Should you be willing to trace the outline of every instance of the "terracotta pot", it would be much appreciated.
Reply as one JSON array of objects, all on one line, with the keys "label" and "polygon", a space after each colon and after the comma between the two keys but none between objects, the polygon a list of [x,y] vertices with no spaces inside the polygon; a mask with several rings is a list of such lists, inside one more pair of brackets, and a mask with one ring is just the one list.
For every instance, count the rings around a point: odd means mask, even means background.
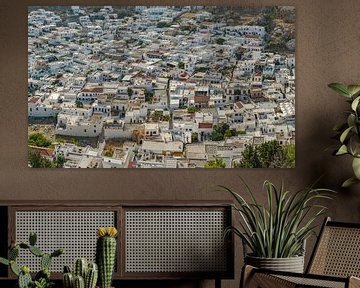
[{"label": "terracotta pot", "polygon": [[282,271],[302,273],[304,272],[304,256],[298,256],[286,258],[269,258],[257,257],[249,255],[246,255],[245,259],[245,263],[252,266],[259,268],[272,270],[277,271]]}]

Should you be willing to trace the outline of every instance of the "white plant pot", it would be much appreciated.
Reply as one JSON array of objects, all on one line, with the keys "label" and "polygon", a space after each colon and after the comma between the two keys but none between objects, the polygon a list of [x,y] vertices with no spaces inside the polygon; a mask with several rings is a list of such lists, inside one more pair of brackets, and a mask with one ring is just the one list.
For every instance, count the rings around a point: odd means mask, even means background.
[{"label": "white plant pot", "polygon": [[277,271],[295,272],[299,273],[303,273],[304,271],[304,256],[298,256],[286,258],[271,258],[255,257],[250,255],[246,255],[245,259],[245,263],[252,266],[259,268],[272,270]]}]

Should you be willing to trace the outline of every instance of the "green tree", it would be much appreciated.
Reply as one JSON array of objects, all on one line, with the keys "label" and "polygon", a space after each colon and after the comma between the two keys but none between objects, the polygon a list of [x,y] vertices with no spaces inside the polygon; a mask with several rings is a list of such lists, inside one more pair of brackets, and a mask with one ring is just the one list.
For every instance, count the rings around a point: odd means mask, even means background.
[{"label": "green tree", "polygon": [[293,144],[287,144],[289,145],[285,145],[284,149],[285,149],[289,165],[290,168],[295,168],[295,145]]},{"label": "green tree", "polygon": [[57,168],[63,168],[64,164],[65,164],[66,160],[64,156],[65,155],[58,155],[55,161],[56,167]]},{"label": "green tree", "polygon": [[171,25],[171,24],[165,21],[161,21],[157,23],[157,28],[164,28],[172,26]]},{"label": "green tree", "polygon": [[201,111],[200,110],[200,108],[192,106],[190,107],[188,107],[187,110],[188,113],[193,113]]},{"label": "green tree", "polygon": [[252,145],[247,146],[242,153],[242,158],[240,162],[234,165],[235,167],[242,168],[291,168],[295,167],[295,145],[289,145],[281,146],[276,140],[268,142],[256,146]]},{"label": "green tree", "polygon": [[218,131],[223,134],[225,134],[228,129],[229,131],[229,127],[231,127],[226,123],[222,124],[222,125],[217,127]]},{"label": "green tree", "polygon": [[242,153],[242,158],[240,162],[235,166],[238,168],[260,168],[262,167],[262,163],[256,147],[253,146],[248,144]]},{"label": "green tree", "polygon": [[224,138],[229,138],[237,135],[236,130],[234,129],[230,129],[226,130],[224,134]]},{"label": "green tree", "polygon": [[220,141],[224,140],[224,135],[221,133],[215,130],[213,131],[212,132],[211,137],[212,141]]},{"label": "green tree", "polygon": [[29,150],[28,156],[28,160],[31,167],[36,168],[54,168],[56,167],[54,163],[51,161],[42,156],[41,156],[40,152],[36,151]]},{"label": "green tree", "polygon": [[234,129],[230,129],[230,126],[227,124],[225,123],[221,125],[215,125],[211,135],[211,139],[214,141],[221,141],[227,138],[234,136],[236,136],[236,130]]},{"label": "green tree", "polygon": [[179,62],[178,63],[178,68],[180,69],[184,69],[185,67],[185,63],[181,61]]},{"label": "green tree", "polygon": [[279,154],[281,153],[283,148],[282,147],[276,140],[272,141],[266,142],[256,147],[262,162],[263,167],[268,167],[273,166],[275,159],[280,156]]},{"label": "green tree", "polygon": [[204,168],[225,168],[226,166],[226,165],[223,159],[219,158],[215,158],[217,159],[210,160],[205,164]]},{"label": "green tree", "polygon": [[34,133],[30,135],[28,140],[28,144],[33,146],[42,147],[49,147],[52,143],[52,141],[48,139],[41,133]]},{"label": "green tree", "polygon": [[146,90],[144,92],[145,97],[145,101],[147,102],[151,102],[153,98],[154,94],[154,92]]},{"label": "green tree", "polygon": [[267,33],[271,33],[274,29],[276,26],[276,24],[274,20],[276,19],[278,15],[278,11],[277,7],[273,7],[266,9],[266,10],[258,24],[261,26],[264,26]]},{"label": "green tree", "polygon": [[80,100],[76,100],[75,103],[77,108],[83,108],[83,104]]},{"label": "green tree", "polygon": [[287,149],[284,147],[281,148],[274,156],[274,158],[272,162],[269,166],[269,167],[274,168],[287,168],[291,167],[291,164],[287,155]]},{"label": "green tree", "polygon": [[216,44],[221,45],[223,45],[224,44],[226,40],[223,38],[218,38],[215,40]]},{"label": "green tree", "polygon": [[152,121],[156,122],[163,121],[168,121],[170,120],[170,116],[168,115],[163,115],[163,112],[161,111],[154,111],[151,116]]},{"label": "green tree", "polygon": [[160,111],[154,111],[151,115],[151,117],[152,121],[156,122],[160,121],[160,119],[162,116],[162,112]]},{"label": "green tree", "polygon": [[134,90],[130,87],[127,88],[127,93],[129,97],[130,99],[131,97],[132,96],[134,91],[132,91]]},{"label": "green tree", "polygon": [[161,119],[160,117],[161,121],[165,121],[166,122],[170,120],[170,116],[168,115],[162,115]]},{"label": "green tree", "polygon": [[203,72],[205,72],[209,69],[205,67],[198,67],[197,69],[196,67],[194,73]]},{"label": "green tree", "polygon": [[198,142],[198,134],[196,133],[192,133],[191,136],[191,142],[194,143]]},{"label": "green tree", "polygon": [[224,138],[231,138],[229,137],[233,136],[231,130],[227,130],[224,134]]}]

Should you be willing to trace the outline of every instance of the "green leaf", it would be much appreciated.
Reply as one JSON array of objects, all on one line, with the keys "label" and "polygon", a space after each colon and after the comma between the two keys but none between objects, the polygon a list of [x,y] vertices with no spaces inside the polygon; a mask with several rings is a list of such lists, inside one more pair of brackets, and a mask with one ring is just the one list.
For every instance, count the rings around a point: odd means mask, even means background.
[{"label": "green leaf", "polygon": [[359,93],[360,91],[360,85],[348,85],[347,88],[348,91],[351,96],[353,96]]},{"label": "green leaf", "polygon": [[18,276],[19,275],[21,271],[19,267],[17,266],[15,261],[10,261],[10,267],[13,273]]},{"label": "green leaf", "polygon": [[353,170],[355,175],[357,178],[358,179],[360,180],[360,158],[355,157],[353,160],[352,165]]},{"label": "green leaf", "polygon": [[327,86],[332,89],[341,95],[350,98],[351,96],[351,95],[348,89],[347,85],[346,85],[339,83],[332,83]]},{"label": "green leaf", "polygon": [[356,122],[356,117],[355,115],[351,113],[348,117],[347,119],[347,123],[349,127],[354,126],[355,126]]},{"label": "green leaf", "polygon": [[352,128],[353,127],[349,127],[344,131],[343,132],[340,137],[341,144],[342,142],[343,144],[346,139],[348,135]]},{"label": "green leaf", "polygon": [[360,96],[359,96],[357,97],[353,100],[353,101],[351,105],[352,110],[355,111],[356,111],[360,100]]},{"label": "green leaf", "polygon": [[0,263],[5,265],[9,265],[9,260],[2,257],[0,257]]},{"label": "green leaf", "polygon": [[346,145],[342,145],[336,153],[336,155],[343,155],[348,153],[348,149],[347,149]]},{"label": "green leaf", "polygon": [[354,177],[353,177],[351,178],[350,178],[343,182],[342,187],[347,188],[353,185],[360,183],[360,180]]},{"label": "green leaf", "polygon": [[360,156],[360,139],[358,135],[356,134],[355,134],[351,136],[348,145],[348,150],[352,155],[356,157]]}]

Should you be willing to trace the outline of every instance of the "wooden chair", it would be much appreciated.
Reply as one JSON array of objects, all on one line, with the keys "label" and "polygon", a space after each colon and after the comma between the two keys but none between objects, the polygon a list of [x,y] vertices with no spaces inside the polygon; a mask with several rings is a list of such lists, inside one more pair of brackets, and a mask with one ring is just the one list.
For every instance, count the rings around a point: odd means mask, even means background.
[{"label": "wooden chair", "polygon": [[304,274],[286,272],[280,272],[256,268],[248,265],[244,266],[241,279],[240,287],[245,288],[267,288],[282,287],[287,288],[294,287],[318,287],[341,288],[351,288],[360,287],[360,223],[356,224],[331,221],[331,218],[326,218],[323,225],[308,266]]}]

